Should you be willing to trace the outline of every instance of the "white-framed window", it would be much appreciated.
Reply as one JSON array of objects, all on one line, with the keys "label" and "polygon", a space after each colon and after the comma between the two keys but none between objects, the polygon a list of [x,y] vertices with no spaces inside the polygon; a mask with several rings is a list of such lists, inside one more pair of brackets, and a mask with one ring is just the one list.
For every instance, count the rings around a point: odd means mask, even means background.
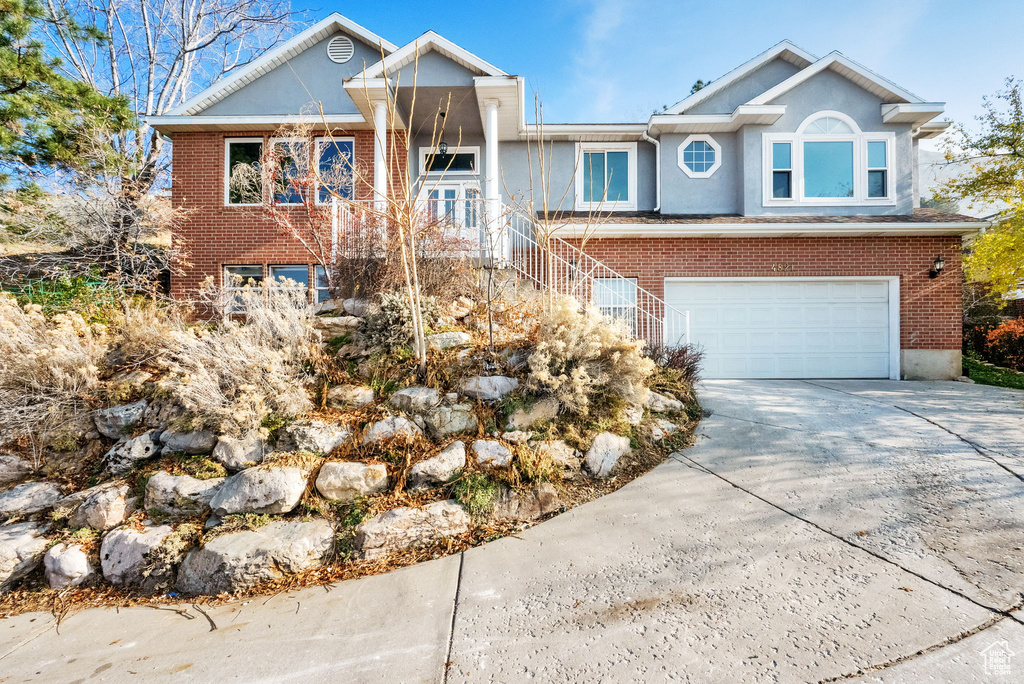
[{"label": "white-framed window", "polygon": [[321,303],[331,298],[327,273],[325,267],[317,264],[314,268],[314,303]]},{"label": "white-framed window", "polygon": [[687,137],[679,146],[677,152],[677,164],[689,178],[709,178],[721,165],[721,147],[710,135],[700,134],[695,134]]},{"label": "white-framed window", "polygon": [[354,192],[354,137],[325,136],[316,138],[316,154],[319,176],[324,183],[318,188],[317,199],[317,204],[329,204],[332,194],[331,189],[344,199],[352,199]]},{"label": "white-framed window", "polygon": [[827,206],[890,205],[896,203],[891,188],[890,167],[895,134],[884,132],[863,132],[851,118],[839,112],[825,111],[813,114],[802,123],[795,133],[763,133],[763,205],[768,206],[784,206],[790,204]]},{"label": "white-framed window", "polygon": [[577,156],[579,168],[576,174],[576,208],[580,210],[594,209],[611,210],[632,210],[637,208],[637,147],[636,143],[577,143]]},{"label": "white-framed window", "polygon": [[252,165],[258,165],[262,160],[264,140],[260,137],[251,138],[225,138],[225,156],[224,201],[226,205],[241,206],[258,206],[259,202],[249,202],[238,188],[231,187],[231,178],[235,167],[241,164]]},{"label": "white-framed window", "polygon": [[242,301],[237,295],[238,291],[246,287],[257,287],[264,281],[264,273],[262,265],[224,265],[223,270],[223,284],[225,292],[230,298],[227,307],[229,313],[239,313],[242,309]]},{"label": "white-framed window", "polygon": [[637,318],[637,282],[635,278],[593,278],[593,304],[598,307],[601,314],[614,320],[621,321],[630,330],[635,333]]},{"label": "white-framed window", "polygon": [[481,149],[477,146],[461,146],[454,148],[448,148],[443,155],[439,150],[429,147],[420,147],[420,167],[422,175],[438,174],[451,175],[475,175],[480,173],[479,156]]}]

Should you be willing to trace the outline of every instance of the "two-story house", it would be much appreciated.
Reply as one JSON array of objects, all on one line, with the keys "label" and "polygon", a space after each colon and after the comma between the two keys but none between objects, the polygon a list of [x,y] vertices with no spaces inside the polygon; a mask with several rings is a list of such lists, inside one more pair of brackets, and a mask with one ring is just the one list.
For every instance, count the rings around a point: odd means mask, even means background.
[{"label": "two-story house", "polygon": [[[357,195],[386,192],[382,159],[397,134],[410,136],[404,171],[412,183],[429,175],[430,120],[395,118],[389,131],[385,103],[407,101],[415,62],[417,89],[446,104],[446,130],[460,132],[445,154],[447,172],[432,196],[504,206],[529,188],[539,160],[529,147],[543,135],[552,205],[564,226],[558,234],[570,245],[586,225],[586,256],[602,264],[602,288],[615,290],[617,307],[633,305],[657,316],[687,311],[686,337],[706,350],[704,377],[953,379],[961,374],[961,238],[985,225],[968,217],[919,208],[917,141],[941,134],[943,104],[924,100],[837,52],[820,58],[784,41],[645,122],[616,124],[528,124],[524,82],[431,31],[401,48],[335,13],[151,123],[173,141],[173,202],[192,211],[179,235],[191,252],[189,270],[171,284],[182,295],[206,278],[286,276],[309,285],[311,297],[317,297],[317,270],[301,247],[283,235],[258,207],[246,206],[228,187],[232,165],[256,158],[279,126],[298,119],[312,102],[323,108],[315,123],[358,163],[374,170],[372,188],[351,190]],[[666,321],[664,334],[678,340],[679,322]],[[424,106],[419,117],[435,116]]]}]

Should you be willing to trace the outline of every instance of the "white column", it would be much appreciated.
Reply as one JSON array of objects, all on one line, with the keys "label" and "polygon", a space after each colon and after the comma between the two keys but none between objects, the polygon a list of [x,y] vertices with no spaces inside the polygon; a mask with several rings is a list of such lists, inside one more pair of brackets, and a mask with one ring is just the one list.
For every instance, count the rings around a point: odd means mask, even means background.
[{"label": "white column", "polygon": [[485,104],[485,164],[484,193],[486,209],[487,229],[496,252],[495,257],[503,260],[507,257],[506,235],[500,234],[501,226],[501,214],[498,139],[498,100],[486,100]]},{"label": "white column", "polygon": [[387,171],[386,167],[387,151],[387,107],[385,101],[374,102],[374,114],[373,118],[374,132],[374,180],[373,184],[375,205],[378,210],[382,210],[387,193]]}]

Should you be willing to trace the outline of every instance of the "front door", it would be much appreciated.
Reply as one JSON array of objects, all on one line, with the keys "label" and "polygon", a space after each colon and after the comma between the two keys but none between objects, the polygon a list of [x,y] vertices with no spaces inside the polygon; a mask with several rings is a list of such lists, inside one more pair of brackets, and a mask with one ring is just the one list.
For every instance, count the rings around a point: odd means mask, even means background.
[{"label": "front door", "polygon": [[427,192],[427,210],[428,220],[438,225],[442,230],[446,240],[465,242],[460,247],[467,250],[477,248],[481,240],[481,229],[483,208],[480,190],[476,182],[445,182],[429,185]]}]

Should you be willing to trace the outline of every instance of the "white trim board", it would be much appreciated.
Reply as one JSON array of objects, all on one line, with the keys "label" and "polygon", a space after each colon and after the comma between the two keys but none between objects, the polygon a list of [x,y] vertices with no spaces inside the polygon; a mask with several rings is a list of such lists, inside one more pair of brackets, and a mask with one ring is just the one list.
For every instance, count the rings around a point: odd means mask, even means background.
[{"label": "white trim board", "polygon": [[[907,222],[877,223],[864,222],[860,223],[709,223],[677,224],[610,223],[589,226],[586,233],[596,238],[729,237],[831,237],[948,235],[955,236],[972,235],[991,224],[985,222],[935,223]],[[559,236],[572,238],[574,224],[567,224],[557,229]]]},{"label": "white trim board", "polygon": [[838,51],[834,51],[813,64],[749,101],[747,105],[765,105],[822,71],[829,68],[872,93],[884,99],[894,100],[910,103],[925,103],[923,99],[888,80],[878,74],[846,57]]},{"label": "white trim board", "polygon": [[297,55],[334,32],[342,31],[360,39],[364,43],[392,54],[398,47],[340,14],[335,12],[266,53],[236,73],[230,74],[166,113],[171,116],[196,114]]},{"label": "white trim board", "polygon": [[416,57],[432,49],[466,67],[479,72],[484,76],[508,76],[507,73],[435,32],[431,30],[398,49],[356,75],[352,76],[350,80],[355,81],[384,77],[412,62]]},{"label": "white trim board", "polygon": [[743,282],[788,281],[792,282],[803,281],[831,282],[838,281],[875,281],[888,282],[889,365],[889,380],[900,380],[901,367],[900,362],[901,350],[900,339],[901,327],[900,308],[900,276],[767,276],[763,277],[664,277],[665,285],[671,282]]},{"label": "white trim board", "polygon": [[665,114],[679,114],[756,70],[756,69],[780,56],[799,67],[804,69],[816,61],[817,57],[787,40],[784,40],[757,56],[710,83],[699,91],[690,95],[666,110]]}]

